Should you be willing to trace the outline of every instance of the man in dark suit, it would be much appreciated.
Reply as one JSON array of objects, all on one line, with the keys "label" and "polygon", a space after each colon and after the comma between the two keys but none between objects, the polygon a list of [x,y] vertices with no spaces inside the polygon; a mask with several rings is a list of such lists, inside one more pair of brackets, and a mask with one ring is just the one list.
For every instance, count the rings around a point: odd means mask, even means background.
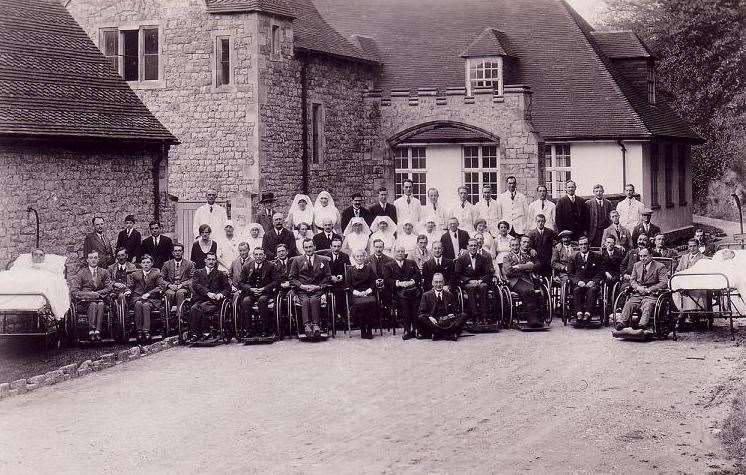
[{"label": "man in dark suit", "polygon": [[616,210],[612,210],[610,213],[610,224],[604,231],[602,237],[602,242],[606,242],[606,238],[609,236],[613,236],[617,245],[623,247],[626,251],[633,247],[633,242],[631,238],[631,232],[622,225],[620,223],[620,213]]},{"label": "man in dark suit", "polygon": [[433,277],[438,273],[442,274],[444,279],[444,284],[449,290],[453,283],[453,271],[454,265],[453,260],[448,258],[443,255],[443,244],[439,241],[435,241],[432,246],[432,255],[430,259],[424,263],[422,269],[423,285],[423,289],[427,291],[431,290]]},{"label": "man in dark suit", "polygon": [[547,277],[551,276],[552,270],[551,264],[554,246],[554,242],[557,238],[557,233],[553,230],[545,227],[546,217],[542,214],[537,214],[535,220],[537,226],[526,234],[530,240],[530,247],[536,251],[536,261],[537,265],[535,269],[536,273]]},{"label": "man in dark suit", "polygon": [[137,333],[137,340],[140,342],[146,342],[150,340],[151,319],[151,311],[161,306],[161,296],[167,287],[167,283],[163,278],[159,269],[153,267],[153,258],[147,254],[143,254],[141,258],[141,268],[130,275],[128,279],[128,285],[130,301],[134,303],[135,322]]},{"label": "man in dark suit", "polygon": [[131,262],[130,262],[127,250],[123,248],[119,248],[116,252],[116,262],[110,265],[107,269],[112,281],[112,289],[115,295],[118,297],[128,290],[127,284],[129,275],[136,271],[137,267]]},{"label": "man in dark suit", "polygon": [[440,240],[443,246],[443,255],[453,260],[460,255],[461,251],[466,249],[469,239],[469,233],[459,228],[459,222],[457,218],[451,217],[448,221],[448,230],[442,235]]},{"label": "man in dark suit", "polygon": [[658,297],[658,293],[668,285],[668,271],[666,266],[653,260],[650,249],[644,248],[639,251],[640,261],[634,265],[631,280],[632,293],[626,302],[622,311],[621,320],[617,323],[616,330],[620,331],[630,326],[633,312],[640,309],[641,313],[639,328],[643,330],[647,329]]},{"label": "man in dark suit", "polygon": [[363,196],[359,193],[354,193],[352,196],[352,205],[349,207],[343,210],[341,217],[341,230],[345,230],[350,220],[354,217],[362,217],[370,227],[373,219],[369,211],[363,207]]},{"label": "man in dark suit", "polygon": [[273,229],[273,216],[275,212],[273,206],[276,200],[273,193],[269,192],[260,194],[259,209],[255,221],[262,225],[262,226],[266,234]]},{"label": "man in dark suit", "polygon": [[620,279],[620,268],[627,251],[624,247],[617,245],[613,234],[608,234],[605,238],[601,253],[602,257],[602,265],[606,279],[610,283],[614,283]]},{"label": "man in dark suit", "polygon": [[287,292],[291,286],[289,279],[289,275],[291,260],[288,256],[288,250],[286,244],[281,244],[277,246],[276,253],[276,258],[273,262],[280,274],[279,288],[282,293]]},{"label": "man in dark suit", "polygon": [[89,327],[89,336],[92,341],[99,341],[103,322],[103,318],[106,305],[105,301],[112,290],[112,284],[108,271],[104,268],[99,267],[99,259],[98,252],[94,250],[88,253],[86,257],[87,266],[77,272],[71,281],[71,293],[74,300],[87,306],[87,320]]},{"label": "man in dark suit", "polygon": [[643,234],[637,237],[637,248],[630,250],[625,256],[620,266],[620,273],[628,282],[631,278],[634,266],[640,259],[639,255],[641,250],[649,248],[649,238]]},{"label": "man in dark suit", "polygon": [[475,321],[480,313],[483,322],[489,318],[488,292],[494,276],[494,268],[491,259],[479,253],[480,247],[476,239],[469,239],[467,246],[467,252],[454,260],[454,280],[468,296],[469,312],[469,318]]},{"label": "man in dark suit", "polygon": [[289,275],[289,279],[301,305],[304,328],[304,332],[307,337],[320,337],[322,333],[320,325],[321,311],[321,298],[331,281],[331,272],[329,259],[323,256],[315,255],[315,247],[311,239],[306,239],[303,243],[304,255],[295,257],[291,263]]},{"label": "man in dark suit", "polygon": [[388,198],[388,191],[384,186],[378,189],[378,201],[368,209],[371,221],[378,216],[387,216],[391,218],[394,223],[397,223],[397,214],[396,207],[392,204],[387,202]]},{"label": "man in dark suit", "polygon": [[657,235],[661,233],[661,229],[656,225],[651,223],[651,220],[653,212],[651,209],[646,208],[641,211],[642,218],[641,223],[632,230],[632,241],[637,243],[637,238],[642,234],[648,235],[648,245],[652,245],[652,239]]},{"label": "man in dark suit", "polygon": [[587,232],[588,228],[587,206],[583,198],[576,196],[576,185],[574,181],[570,180],[565,184],[566,195],[559,199],[556,206],[556,221],[558,230],[569,230],[573,232],[573,239],[578,239]]},{"label": "man in dark suit", "polygon": [[156,221],[152,221],[149,225],[151,235],[142,242],[141,248],[142,254],[149,254],[153,260],[153,267],[160,269],[166,261],[172,258],[173,252],[173,242],[169,237],[161,234],[161,225]]},{"label": "man in dark suit", "polygon": [[298,255],[298,251],[296,248],[295,238],[292,232],[286,229],[283,225],[285,218],[284,214],[278,212],[273,215],[273,227],[263,236],[262,247],[265,251],[266,255],[270,260],[276,258],[276,249],[279,244],[284,244],[287,248],[289,257],[293,257]]},{"label": "man in dark suit", "polygon": [[540,303],[535,291],[535,287],[532,275],[535,265],[534,261],[530,254],[530,240],[527,235],[520,238],[520,242],[517,238],[510,242],[511,252],[504,257],[503,264],[503,272],[511,290],[519,295],[519,297],[523,304],[527,325],[532,328],[541,328],[544,324],[539,318],[538,311],[538,307]]},{"label": "man in dark suit", "polygon": [[604,198],[604,189],[602,185],[596,184],[593,189],[594,197],[586,201],[586,214],[588,218],[588,226],[587,235],[589,239],[590,246],[595,247],[600,247],[602,243],[602,238],[604,231],[610,224],[610,219],[609,215],[613,208],[612,204],[608,199]]},{"label": "man in dark suit", "polygon": [[403,340],[408,340],[416,336],[416,332],[419,327],[417,320],[417,314],[421,293],[420,289],[421,279],[421,273],[415,261],[406,258],[406,250],[400,247],[395,249],[394,254],[394,261],[388,264],[386,272],[389,283],[389,288],[393,289],[394,301],[402,317],[404,329]]},{"label": "man in dark suit", "polygon": [[391,302],[391,297],[392,289],[388,287],[388,266],[395,260],[384,254],[385,243],[379,239],[373,241],[373,252],[370,256],[369,261],[377,277],[376,281],[376,285],[379,290],[381,299],[386,306]]},{"label": "man in dark suit", "polygon": [[140,257],[141,235],[134,227],[135,223],[135,219],[133,215],[129,215],[125,217],[125,228],[119,232],[116,243],[115,249],[126,248],[130,260],[134,263],[139,262]]},{"label": "man in dark suit", "polygon": [[420,327],[429,331],[433,340],[440,339],[449,339],[456,341],[462,329],[467,316],[460,310],[456,298],[452,293],[445,289],[445,279],[442,273],[435,273],[430,285],[431,289],[423,294],[419,307],[418,316]]},{"label": "man in dark suit", "polygon": [[100,217],[94,217],[92,221],[94,231],[86,235],[83,244],[83,255],[86,259],[91,252],[97,252],[99,257],[99,265],[105,269],[115,261],[111,243],[104,232],[104,219]]},{"label": "man in dark suit", "polygon": [[248,330],[253,307],[256,303],[262,324],[261,337],[270,337],[273,333],[273,319],[269,307],[270,300],[275,297],[281,278],[281,271],[271,262],[267,261],[263,248],[253,248],[253,261],[243,266],[238,283],[241,291],[240,303],[242,326],[244,331]]},{"label": "man in dark suit", "polygon": [[210,320],[220,312],[222,301],[230,296],[231,292],[230,283],[226,274],[217,268],[217,258],[215,254],[209,252],[205,258],[205,268],[199,269],[195,271],[192,283],[192,306],[190,310],[190,317],[189,328],[190,336],[187,342],[194,343],[204,338],[205,332],[210,330]]},{"label": "man in dark suit", "polygon": [[173,244],[173,258],[165,262],[162,268],[162,275],[167,284],[165,293],[172,305],[175,305],[177,309],[181,304],[189,295],[191,291],[191,285],[195,270],[194,262],[184,258],[184,245],[180,243]]},{"label": "man in dark suit", "polygon": [[330,249],[332,240],[337,239],[343,240],[343,237],[333,231],[334,223],[330,218],[324,218],[322,222],[322,229],[320,232],[313,236],[313,241],[317,251]]},{"label": "man in dark suit", "polygon": [[335,297],[337,303],[336,308],[339,315],[346,317],[346,310],[343,304],[345,297],[345,266],[349,266],[351,263],[349,255],[341,251],[342,245],[342,237],[335,237],[332,241],[328,256],[330,260],[330,264],[331,280],[333,285]]},{"label": "man in dark suit", "polygon": [[602,264],[600,255],[589,250],[589,239],[585,236],[580,238],[578,245],[579,249],[571,262],[570,271],[570,282],[573,287],[573,295],[576,314],[576,324],[579,325],[590,322],[602,280]]}]

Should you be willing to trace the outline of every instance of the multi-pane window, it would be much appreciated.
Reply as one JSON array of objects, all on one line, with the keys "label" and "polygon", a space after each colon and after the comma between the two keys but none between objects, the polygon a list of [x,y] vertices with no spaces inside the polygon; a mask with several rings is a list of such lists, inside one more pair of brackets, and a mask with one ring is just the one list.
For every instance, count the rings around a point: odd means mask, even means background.
[{"label": "multi-pane window", "polygon": [[101,29],[100,34],[100,47],[102,52],[116,69],[122,78],[128,81],[147,81],[158,80],[160,75],[159,69],[160,63],[159,31],[157,26],[144,26],[137,29],[118,30],[113,28]]},{"label": "multi-pane window", "polygon": [[499,180],[498,161],[498,148],[495,144],[485,146],[464,146],[463,151],[464,185],[467,189],[469,201],[474,204],[478,202],[481,197],[481,191],[484,185],[488,185],[492,190],[493,195],[497,193],[497,188]]},{"label": "multi-pane window", "polygon": [[678,197],[679,205],[683,206],[687,205],[687,177],[686,172],[688,161],[689,148],[685,145],[679,145],[678,152]]},{"label": "multi-pane window", "polygon": [[500,85],[502,77],[500,58],[494,57],[492,58],[469,59],[469,82],[470,90],[479,87],[491,87],[500,92]]},{"label": "multi-pane window", "polygon": [[422,205],[426,204],[427,187],[426,176],[426,147],[396,147],[394,151],[395,175],[395,193],[396,197],[403,196],[402,185],[405,179],[410,178],[413,182],[413,196],[418,199]]},{"label": "multi-pane window", "polygon": [[324,127],[323,120],[324,120],[323,113],[323,106],[315,102],[312,106],[312,113],[311,117],[312,121],[311,128],[312,138],[312,163],[318,164],[323,152],[322,148],[323,146],[323,131]]},{"label": "multi-pane window", "polygon": [[549,196],[555,198],[559,198],[564,189],[565,183],[572,179],[571,166],[571,146],[568,142],[561,144],[547,144],[545,147],[544,162],[545,160],[545,183]]},{"label": "multi-pane window", "polygon": [[674,207],[673,192],[673,145],[669,144],[665,147],[664,169],[665,191],[666,207]]},{"label": "multi-pane window", "polygon": [[658,188],[659,155],[659,149],[658,144],[651,144],[650,151],[650,164],[651,204],[652,207],[659,207]]},{"label": "multi-pane window", "polygon": [[219,36],[216,39],[216,86],[229,85],[231,82],[231,65],[230,42],[229,37]]}]

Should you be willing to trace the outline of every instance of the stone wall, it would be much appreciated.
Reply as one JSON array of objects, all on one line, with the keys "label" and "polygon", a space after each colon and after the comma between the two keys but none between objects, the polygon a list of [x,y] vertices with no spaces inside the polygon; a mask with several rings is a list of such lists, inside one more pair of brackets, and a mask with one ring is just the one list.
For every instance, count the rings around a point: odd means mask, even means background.
[{"label": "stone wall", "polygon": [[153,196],[152,163],[159,153],[158,149],[130,149],[121,145],[50,144],[36,141],[1,141],[0,146],[0,179],[4,185],[0,189],[0,239],[4,244],[0,249],[0,269],[4,267],[20,253],[30,252],[35,245],[35,220],[26,213],[27,206],[33,206],[39,213],[40,225],[40,246],[47,252],[60,254],[75,253],[81,254],[84,235],[91,231],[91,222],[94,216],[101,216],[106,220],[107,234],[113,245],[126,215],[133,214],[137,219],[137,229],[147,236],[147,223],[153,219]]}]

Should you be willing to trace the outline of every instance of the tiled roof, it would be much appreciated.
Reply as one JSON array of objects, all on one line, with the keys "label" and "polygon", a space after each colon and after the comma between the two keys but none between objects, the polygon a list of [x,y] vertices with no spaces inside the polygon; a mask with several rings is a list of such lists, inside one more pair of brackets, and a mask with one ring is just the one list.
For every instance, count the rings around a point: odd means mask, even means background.
[{"label": "tiled roof", "polygon": [[494,28],[486,28],[476,37],[460,55],[462,57],[508,56],[509,54],[503,44],[507,42],[503,33]]},{"label": "tiled roof", "polygon": [[[464,59],[459,56],[487,28],[499,29],[510,42],[510,53],[516,57],[511,75],[515,82],[530,85],[533,93],[532,119],[535,127],[545,139],[567,139],[650,138],[658,130],[666,130],[688,139],[699,138],[664,105],[640,107],[638,96],[621,84],[610,65],[594,46],[593,39],[582,30],[579,17],[561,0],[384,0],[314,0],[316,7],[329,24],[348,37],[357,34],[372,38],[376,43],[383,66],[377,87],[386,90],[406,88],[464,87]],[[663,119],[666,124],[653,126]]]},{"label": "tiled roof", "polygon": [[590,33],[603,54],[607,57],[612,59],[631,58],[652,58],[652,56],[639,38],[632,31],[617,31],[613,32],[597,31],[593,31]]},{"label": "tiled roof", "polygon": [[31,136],[76,137],[176,142],[174,136],[160,123],[112,68],[110,64],[58,0],[3,0],[3,12],[0,16],[0,121],[0,135]]},{"label": "tiled roof", "polygon": [[433,143],[431,142],[446,143],[477,142],[493,142],[492,138],[474,131],[458,128],[451,125],[443,125],[435,128],[428,129],[406,138],[402,143]]},{"label": "tiled roof", "polygon": [[282,0],[205,0],[208,13],[230,13],[253,12],[262,12],[289,18],[295,18],[295,15],[290,7]]}]

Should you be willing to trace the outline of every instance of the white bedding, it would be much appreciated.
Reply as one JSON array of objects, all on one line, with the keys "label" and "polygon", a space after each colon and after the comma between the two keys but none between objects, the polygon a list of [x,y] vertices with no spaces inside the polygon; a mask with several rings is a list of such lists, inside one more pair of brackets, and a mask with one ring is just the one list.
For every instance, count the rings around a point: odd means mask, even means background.
[{"label": "white bedding", "polygon": [[[671,282],[671,289],[675,291],[680,289],[695,290],[710,290],[725,289],[726,285],[737,290],[741,296],[733,296],[733,304],[740,313],[746,315],[746,303],[743,299],[746,294],[746,250],[730,250],[724,249],[717,252],[712,259],[702,259],[689,269],[676,273]],[[689,275],[699,273],[712,275]],[[678,303],[677,299],[673,300]],[[727,281],[723,276],[727,277]]]},{"label": "white bedding", "polygon": [[[70,307],[70,291],[64,276],[65,256],[51,255],[46,255],[44,264],[32,266],[30,254],[23,254],[18,257],[9,270],[0,272],[0,311],[35,311],[40,309],[48,302],[56,319],[61,320]],[[21,295],[25,293],[35,293],[39,295]]]}]

